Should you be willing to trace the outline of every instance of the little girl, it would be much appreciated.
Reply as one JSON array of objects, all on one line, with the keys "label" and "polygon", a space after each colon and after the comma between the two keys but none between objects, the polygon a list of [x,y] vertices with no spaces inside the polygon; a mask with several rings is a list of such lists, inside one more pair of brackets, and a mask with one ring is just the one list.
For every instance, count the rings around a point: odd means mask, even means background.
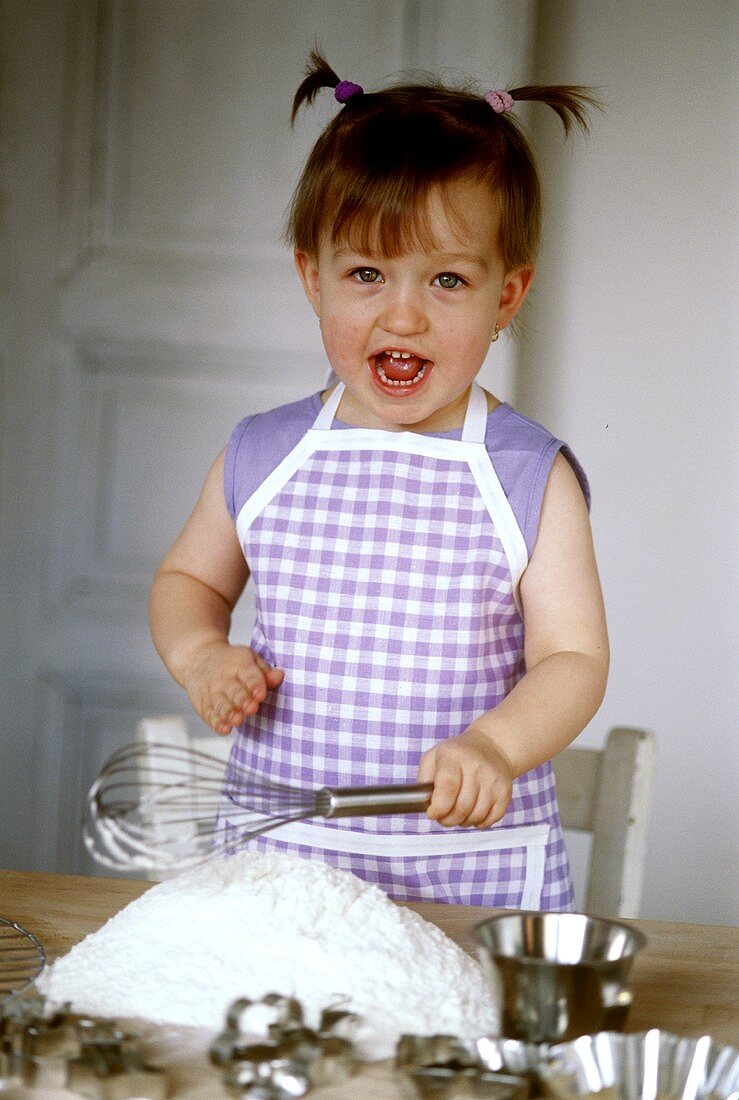
[{"label": "little girl", "polygon": [[[512,114],[518,101],[534,99],[551,107],[565,124],[586,125],[585,108],[595,100],[581,87],[530,87],[480,94],[433,85],[404,85],[373,93],[339,78],[316,52],[294,99],[293,113],[327,86],[341,106],[310,154],[290,208],[288,231],[300,279],[320,324],[328,362],[340,381],[326,391],[240,422],[212,468],[195,509],[156,574],[151,593],[151,626],[156,649],[205,722],[222,735],[235,731],[232,762],[301,788],[414,782],[434,783],[428,814],[293,823],[252,843],[266,850],[287,850],[352,871],[398,898],[566,911],[574,902],[550,760],[580,732],[600,705],[607,676],[609,646],[588,517],[587,482],[568,447],[474,382],[491,342],[514,319],[531,285],[539,233],[540,189],[532,154]],[[258,612],[249,648],[228,642],[232,609],[252,575]]]}]

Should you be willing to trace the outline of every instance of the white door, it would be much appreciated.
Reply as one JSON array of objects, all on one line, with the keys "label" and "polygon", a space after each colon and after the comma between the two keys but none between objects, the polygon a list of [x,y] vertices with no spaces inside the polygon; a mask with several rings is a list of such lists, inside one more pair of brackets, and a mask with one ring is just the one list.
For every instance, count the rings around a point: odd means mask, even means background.
[{"label": "white door", "polygon": [[[513,28],[508,5],[472,0],[451,5],[413,0],[292,0],[3,0],[0,28],[5,85],[2,111],[4,240],[0,294],[2,393],[0,745],[0,865],[88,873],[95,870],[81,847],[79,826],[85,791],[105,758],[131,735],[141,714],[188,713],[187,700],[162,669],[149,641],[146,613],[148,584],[157,562],[192,506],[208,466],[241,416],[305,395],[320,386],[326,372],[314,317],[301,294],[279,233],[299,166],[319,128],[337,108],[328,92],[289,130],[289,107],[311,44],[319,42],[342,76],[376,87],[411,65],[446,66],[484,78],[520,73],[530,35],[534,4],[521,3]],[[243,635],[251,618],[248,598],[235,627]]]}]

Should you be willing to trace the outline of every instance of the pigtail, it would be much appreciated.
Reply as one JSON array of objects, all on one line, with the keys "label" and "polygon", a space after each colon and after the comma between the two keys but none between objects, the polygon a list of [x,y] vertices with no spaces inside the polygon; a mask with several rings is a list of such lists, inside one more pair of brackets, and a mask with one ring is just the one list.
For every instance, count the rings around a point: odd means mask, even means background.
[{"label": "pigtail", "polygon": [[591,88],[572,85],[552,86],[528,85],[509,91],[512,98],[515,102],[528,101],[543,102],[557,114],[567,135],[575,123],[585,132],[589,130],[588,109],[602,110],[602,104]]},{"label": "pigtail", "polygon": [[323,88],[336,88],[340,83],[340,79],[320,53],[314,47],[309,56],[309,61],[305,70],[305,77],[298,88],[293,101],[291,116],[291,124],[293,124],[300,108],[304,103],[311,104],[319,91]]}]

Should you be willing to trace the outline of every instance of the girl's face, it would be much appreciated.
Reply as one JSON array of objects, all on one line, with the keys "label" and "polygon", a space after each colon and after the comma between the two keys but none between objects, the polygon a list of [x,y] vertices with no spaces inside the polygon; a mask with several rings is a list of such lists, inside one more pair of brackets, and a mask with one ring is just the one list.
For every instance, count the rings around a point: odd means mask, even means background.
[{"label": "girl's face", "polygon": [[446,205],[438,190],[430,192],[426,214],[433,244],[430,250],[414,249],[393,258],[371,252],[363,253],[324,237],[317,258],[296,252],[296,264],[308,297],[321,322],[323,340],[330,363],[347,388],[339,412],[342,421],[358,426],[395,430],[442,431],[462,426],[469,387],[480,369],[497,326],[502,329],[512,320],[526,295],[533,273],[529,267],[506,271],[498,252],[498,212],[495,198],[483,184],[458,180],[445,188]]}]

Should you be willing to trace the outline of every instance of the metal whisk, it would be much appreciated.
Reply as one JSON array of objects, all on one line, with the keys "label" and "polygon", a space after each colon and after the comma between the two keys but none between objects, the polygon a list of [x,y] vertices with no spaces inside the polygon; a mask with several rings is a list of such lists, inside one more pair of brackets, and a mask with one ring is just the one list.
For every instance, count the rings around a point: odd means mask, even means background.
[{"label": "metal whisk", "polygon": [[107,761],[88,793],[82,831],[88,852],[100,863],[116,870],[183,870],[217,854],[230,854],[242,848],[252,837],[277,829],[285,823],[313,817],[334,818],[361,815],[423,812],[430,803],[433,784],[417,784],[306,790],[273,781],[230,761],[226,767],[223,760],[200,750],[150,742],[134,742],[121,747]]}]

